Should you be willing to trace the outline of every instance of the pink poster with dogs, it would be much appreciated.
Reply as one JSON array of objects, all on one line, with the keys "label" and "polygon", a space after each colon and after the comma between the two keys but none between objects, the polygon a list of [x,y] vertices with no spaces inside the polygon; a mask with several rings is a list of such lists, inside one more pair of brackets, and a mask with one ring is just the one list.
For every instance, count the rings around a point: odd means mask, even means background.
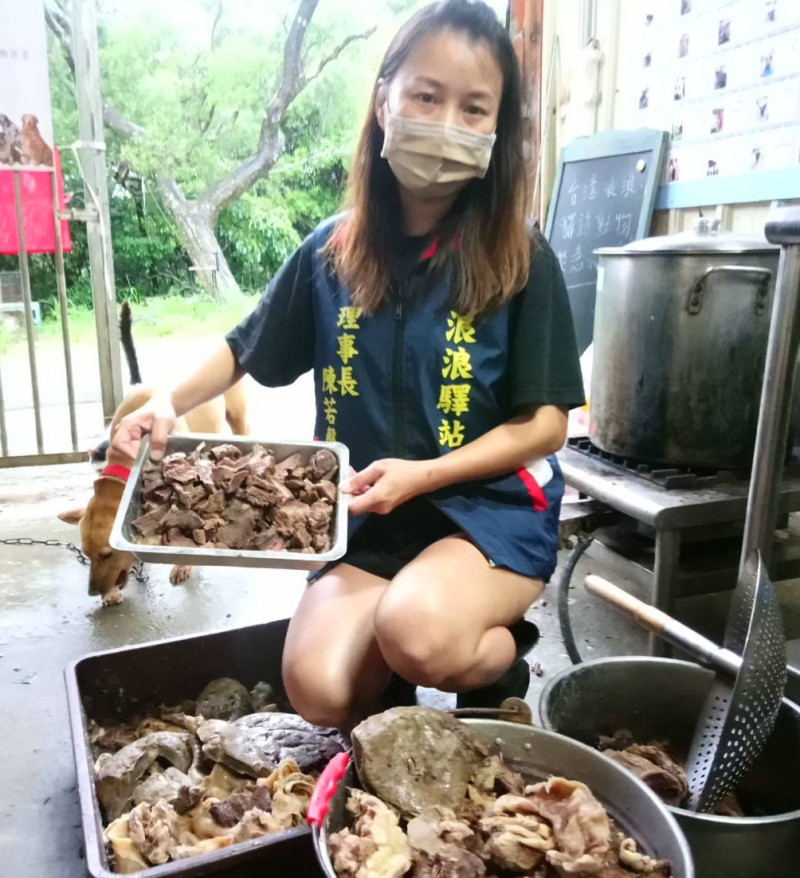
[{"label": "pink poster with dogs", "polygon": [[13,167],[24,167],[28,170],[53,167],[53,133],[48,71],[47,42],[43,0],[26,0],[25,4],[14,0],[0,0],[0,129],[0,168]]},{"label": "pink poster with dogs", "polygon": [[[52,187],[54,178],[58,187],[60,205],[64,206],[63,179],[53,147],[54,142],[48,71],[46,27],[43,0],[0,0],[0,142],[0,254],[16,254],[19,250],[16,207],[14,196],[14,172],[19,170],[27,248],[30,253],[54,252],[55,246]],[[68,225],[61,223],[65,251],[71,248]]]}]

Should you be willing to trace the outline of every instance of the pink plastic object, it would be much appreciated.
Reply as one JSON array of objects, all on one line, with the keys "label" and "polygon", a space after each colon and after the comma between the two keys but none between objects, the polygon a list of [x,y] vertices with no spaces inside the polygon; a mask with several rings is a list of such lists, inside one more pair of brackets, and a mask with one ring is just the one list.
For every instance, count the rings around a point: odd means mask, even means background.
[{"label": "pink plastic object", "polygon": [[309,825],[320,827],[324,821],[328,813],[331,801],[338,789],[340,783],[347,772],[352,758],[349,753],[343,752],[335,756],[328,764],[316,782],[307,811],[307,821]]}]

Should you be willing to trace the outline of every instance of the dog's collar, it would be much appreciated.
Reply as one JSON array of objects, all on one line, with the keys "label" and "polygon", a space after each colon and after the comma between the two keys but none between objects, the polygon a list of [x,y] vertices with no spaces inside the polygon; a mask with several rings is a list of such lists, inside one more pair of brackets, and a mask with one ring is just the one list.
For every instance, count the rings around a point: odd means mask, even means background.
[{"label": "dog's collar", "polygon": [[115,478],[120,480],[126,483],[132,471],[127,467],[118,464],[114,464],[105,467],[99,475]]}]

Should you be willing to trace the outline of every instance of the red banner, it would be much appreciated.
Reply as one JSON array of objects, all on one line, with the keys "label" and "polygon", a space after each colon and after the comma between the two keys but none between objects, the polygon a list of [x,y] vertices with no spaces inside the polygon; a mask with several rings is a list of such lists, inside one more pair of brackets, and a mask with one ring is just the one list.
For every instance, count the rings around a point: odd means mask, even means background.
[{"label": "red banner", "polygon": [[[26,243],[28,253],[55,253],[55,237],[52,190],[53,174],[48,171],[36,171],[20,170],[20,175]],[[14,170],[0,170],[0,255],[15,255],[19,253],[19,241],[14,190]],[[60,208],[65,209],[64,186],[60,155],[56,149],[55,154],[55,177],[57,181]],[[69,224],[63,220],[61,226],[64,252],[70,251],[72,247]]]}]

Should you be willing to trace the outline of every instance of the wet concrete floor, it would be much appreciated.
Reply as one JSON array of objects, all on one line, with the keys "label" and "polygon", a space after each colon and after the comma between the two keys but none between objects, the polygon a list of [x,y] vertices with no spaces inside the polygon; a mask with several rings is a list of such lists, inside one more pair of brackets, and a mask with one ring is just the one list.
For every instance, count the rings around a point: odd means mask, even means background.
[{"label": "wet concrete floor", "polygon": [[[305,583],[303,573],[210,568],[196,570],[191,580],[178,588],[169,585],[167,567],[149,566],[147,583],[129,583],[123,605],[105,609],[86,590],[87,572],[66,548],[36,545],[28,546],[0,545],[0,840],[0,875],[12,878],[84,878],[86,870],[63,678],[65,665],[88,652],[291,616]],[[19,537],[41,540],[78,541],[78,530],[57,520],[56,514],[86,502],[94,475],[88,464],[70,466],[0,471],[0,540]],[[616,654],[643,654],[647,638],[630,623],[575,590],[574,623],[579,644],[587,659]],[[555,584],[528,616],[541,627],[542,639],[530,658],[543,676],[533,676],[528,701],[534,705],[545,682],[570,664],[561,643],[555,612]],[[688,603],[682,616],[702,628],[715,629],[724,617],[724,598]],[[575,581],[588,572],[605,572],[589,557],[582,561]],[[296,412],[297,434],[307,415]]]}]

